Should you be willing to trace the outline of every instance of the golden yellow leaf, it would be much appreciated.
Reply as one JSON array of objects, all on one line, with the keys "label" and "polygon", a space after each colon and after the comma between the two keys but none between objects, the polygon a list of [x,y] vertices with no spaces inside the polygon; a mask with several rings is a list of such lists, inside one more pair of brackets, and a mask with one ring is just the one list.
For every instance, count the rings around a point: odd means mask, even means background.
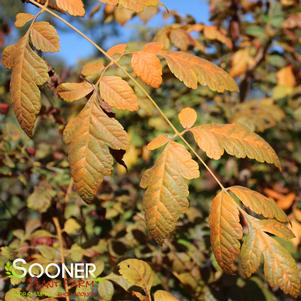
[{"label": "golden yellow leaf", "polygon": [[31,26],[30,35],[31,41],[34,47],[38,50],[40,50],[44,52],[55,52],[59,51],[60,48],[59,37],[56,30],[50,23],[46,22],[42,21],[44,22],[38,22],[34,23],[32,27]]},{"label": "golden yellow leaf", "polygon": [[296,85],[296,81],[295,77],[293,73],[293,70],[291,65],[290,65],[283,68],[279,71],[277,72],[276,77],[277,75],[278,86],[283,86],[291,88],[295,86]]},{"label": "golden yellow leaf", "polygon": [[159,0],[100,0],[101,2],[112,5],[117,5],[117,4],[123,7],[131,10],[135,12],[139,12],[143,11],[144,8],[150,6],[158,6],[159,2]]},{"label": "golden yellow leaf", "polygon": [[236,271],[236,261],[238,258],[240,251],[240,241],[243,235],[243,231],[239,217],[239,211],[235,202],[228,194],[221,190],[215,197],[212,202],[209,218],[209,224],[211,233],[210,238],[213,252],[218,263],[224,271],[231,274]]},{"label": "golden yellow leaf", "polygon": [[22,27],[28,22],[32,20],[33,20],[34,16],[34,15],[27,13],[18,13],[16,16],[15,26],[19,28]]},{"label": "golden yellow leaf", "polygon": [[[84,6],[82,0],[49,0],[48,4],[48,8],[49,7],[56,10],[66,12],[71,15],[76,16],[83,16],[85,15],[85,11]],[[37,0],[38,3],[45,4],[46,2],[46,0]]]},{"label": "golden yellow leaf", "polygon": [[78,234],[81,228],[81,226],[74,218],[70,218],[68,219],[67,219],[64,225],[64,229],[63,229],[67,234],[72,235]]},{"label": "golden yellow leaf", "polygon": [[247,220],[248,224],[248,234],[241,248],[240,261],[240,272],[243,276],[248,277],[252,275],[259,267],[262,255],[264,259],[264,274],[269,283],[273,288],[280,287],[284,292],[296,298],[299,294],[300,290],[300,280],[298,268],[293,258],[284,247],[280,245],[280,243],[264,232],[266,232],[265,225],[260,221],[252,217],[248,216]]},{"label": "golden yellow leaf", "polygon": [[155,138],[149,143],[148,142],[147,149],[151,151],[156,149],[159,148],[164,145],[170,141],[170,139],[164,135],[160,135]]},{"label": "golden yellow leaf", "polygon": [[57,6],[61,9],[67,12],[71,15],[76,16],[84,16],[85,14],[85,9],[82,0],[56,0]]},{"label": "golden yellow leaf", "polygon": [[238,91],[238,87],[236,83],[229,74],[219,67],[206,60],[185,52],[177,51],[179,52],[161,52],[161,54],[166,60],[171,72],[189,88],[196,89],[199,83],[204,86],[208,86],[211,90],[219,92],[224,92],[225,90],[232,91]]},{"label": "golden yellow leaf", "polygon": [[182,109],[178,116],[181,124],[185,129],[191,128],[195,123],[197,118],[197,114],[195,110],[191,108],[187,107],[187,108]]},{"label": "golden yellow leaf", "polygon": [[288,218],[282,209],[279,208],[273,200],[257,192],[242,186],[233,186],[227,189],[236,195],[241,201],[245,206],[257,214],[262,215],[267,218],[274,218],[281,222],[288,222]]},{"label": "golden yellow leaf", "polygon": [[284,239],[289,240],[294,238],[295,236],[291,229],[289,228],[287,224],[280,222],[274,219],[264,219],[260,220],[257,220],[258,225],[260,225],[261,230],[270,234],[272,234]]},{"label": "golden yellow leaf", "polygon": [[149,264],[141,260],[135,259],[128,259],[119,263],[119,272],[124,279],[131,285],[135,285],[140,287],[144,289],[144,291],[149,293],[150,290],[154,282],[155,275],[154,275],[153,271],[149,265]]},{"label": "golden yellow leaf", "polygon": [[94,90],[94,86],[88,82],[84,81],[85,82],[77,83],[64,83],[60,84],[57,88],[57,92],[60,97],[66,101],[71,102],[83,98],[89,94]]},{"label": "golden yellow leaf", "polygon": [[77,117],[71,120],[70,124],[68,124],[64,132],[64,140],[67,145],[68,155],[71,171],[75,186],[81,197],[86,201],[91,201],[95,195],[102,181],[104,176],[110,175],[112,170],[113,159],[109,151],[109,147],[116,150],[128,148],[128,135],[116,119],[108,117],[101,108],[98,102],[98,96],[95,92]]},{"label": "golden yellow leaf", "polygon": [[137,111],[138,109],[137,97],[133,90],[127,82],[120,77],[116,76],[103,76],[99,83],[100,94],[104,101],[114,108],[122,110]]},{"label": "golden yellow leaf", "polygon": [[171,141],[166,146],[153,167],[144,172],[140,185],[142,188],[146,188],[143,201],[143,205],[146,219],[146,223],[152,237],[160,244],[167,238],[174,229],[179,218],[186,210],[188,206],[188,202],[187,198],[189,193],[188,189],[187,180],[199,177],[199,170],[198,165],[191,157],[190,153],[180,144]]},{"label": "golden yellow leaf", "polygon": [[10,45],[5,48],[4,49],[2,53],[2,63],[5,68],[10,69],[13,67],[14,61],[15,52],[16,48],[14,44],[12,45]]},{"label": "golden yellow leaf", "polygon": [[48,67],[44,60],[37,55],[30,47],[28,41],[28,33],[26,33],[15,46],[12,70],[11,83],[10,87],[12,100],[15,113],[20,124],[24,131],[30,136],[32,136],[33,130],[35,125],[36,117],[39,112],[41,107],[40,98],[40,92],[38,85],[44,84],[48,79]]},{"label": "golden yellow leaf", "polygon": [[95,60],[90,61],[86,63],[85,63],[81,70],[81,74],[86,77],[94,76],[95,75],[100,74],[100,72],[104,69],[104,65],[102,60],[101,59],[97,59]]},{"label": "golden yellow leaf", "polygon": [[157,88],[161,85],[162,81],[162,67],[160,61],[155,52],[158,46],[158,43],[151,43],[151,45],[145,45],[143,50],[134,53],[132,57],[131,64],[134,71],[136,75],[140,77],[144,82],[152,87]]},{"label": "golden yellow leaf", "polygon": [[198,145],[203,151],[205,151],[208,157],[217,160],[221,158],[225,151],[229,154],[239,158],[243,158],[247,157],[251,159],[254,159],[260,162],[265,162],[273,164],[281,169],[279,158],[271,146],[266,141],[256,134],[244,127],[238,124],[206,124],[191,129],[191,130]]},{"label": "golden yellow leaf", "polygon": [[154,297],[154,301],[179,301],[178,299],[168,292],[163,290],[159,290],[155,292]]}]

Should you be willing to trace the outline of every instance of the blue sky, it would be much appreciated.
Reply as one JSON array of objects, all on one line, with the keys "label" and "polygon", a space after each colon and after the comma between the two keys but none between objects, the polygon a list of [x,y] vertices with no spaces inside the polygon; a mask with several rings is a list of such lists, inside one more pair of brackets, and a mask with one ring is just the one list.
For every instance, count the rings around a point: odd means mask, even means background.
[{"label": "blue sky", "polygon": [[[59,56],[64,58],[65,61],[70,65],[76,64],[78,61],[89,56],[94,51],[92,46],[82,38],[73,32],[69,32],[61,34],[61,51]],[[194,16],[198,22],[208,23],[208,18],[209,14],[208,5],[206,0],[161,0],[170,10],[174,9],[178,11],[180,15],[190,14]],[[130,37],[131,30],[133,30],[134,26],[141,22],[136,18],[134,20],[126,24],[122,30],[122,36],[121,38],[122,42],[126,42]],[[165,21],[160,17],[155,17],[155,19],[150,22],[150,25],[155,27],[157,26],[159,27],[163,25]]]}]

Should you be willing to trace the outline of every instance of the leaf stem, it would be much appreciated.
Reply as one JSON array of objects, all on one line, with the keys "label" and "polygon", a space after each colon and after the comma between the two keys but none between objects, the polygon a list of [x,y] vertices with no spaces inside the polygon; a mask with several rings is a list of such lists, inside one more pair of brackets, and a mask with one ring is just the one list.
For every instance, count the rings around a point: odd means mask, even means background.
[{"label": "leaf stem", "polygon": [[220,187],[222,190],[228,193],[223,185],[214,173],[210,168],[194,149],[189,143],[181,134],[165,114],[156,102],[150,95],[146,90],[119,62],[112,57],[101,47],[97,44],[91,39],[78,29],[70,23],[56,13],[44,6],[40,4],[34,0],[30,0],[28,1],[47,12],[62,22],[81,36],[92,45],[108,59],[127,75],[148,99],[157,110],[161,116],[174,132],[183,142],[207,170]]}]

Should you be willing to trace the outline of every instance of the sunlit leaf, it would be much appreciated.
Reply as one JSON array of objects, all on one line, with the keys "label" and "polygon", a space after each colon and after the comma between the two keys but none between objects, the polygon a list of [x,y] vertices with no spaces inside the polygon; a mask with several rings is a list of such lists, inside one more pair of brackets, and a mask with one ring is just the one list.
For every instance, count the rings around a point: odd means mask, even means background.
[{"label": "sunlit leaf", "polygon": [[133,285],[139,286],[145,290],[145,292],[149,292],[154,282],[154,274],[150,266],[145,262],[141,260],[135,259],[128,259],[119,263],[119,272],[123,278],[125,278],[127,282]]},{"label": "sunlit leaf", "polygon": [[52,25],[47,22],[42,21],[44,22],[37,22],[33,24],[30,31],[30,35],[32,43],[37,50],[40,50],[44,52],[55,52],[59,51],[60,46],[59,41],[59,37],[56,30]]},{"label": "sunlit leaf", "polygon": [[273,287],[279,287],[287,294],[289,294],[296,298],[299,294],[300,288],[299,270],[294,260],[285,248],[277,241],[264,232],[266,232],[266,225],[252,217],[247,217],[248,225],[248,234],[242,246],[240,257],[240,271],[243,276],[248,277],[254,273],[259,267],[262,255],[264,259],[264,274],[269,283]]},{"label": "sunlit leaf", "polygon": [[93,85],[88,82],[84,81],[85,82],[77,83],[63,83],[58,86],[57,91],[58,95],[63,99],[68,102],[78,100],[86,96],[91,93],[94,89]]},{"label": "sunlit leaf", "polygon": [[155,150],[155,149],[159,148],[164,145],[170,141],[167,136],[162,135],[160,135],[155,138],[149,143],[148,142],[147,149],[151,151],[151,150]]},{"label": "sunlit leaf", "polygon": [[221,158],[225,151],[229,154],[239,158],[243,158],[247,157],[251,159],[254,159],[260,162],[265,162],[273,164],[279,168],[281,168],[279,158],[271,146],[263,139],[261,137],[242,126],[237,124],[207,124],[195,127],[190,130],[193,134],[198,146],[204,151],[205,151],[208,157],[217,160]]},{"label": "sunlit leaf", "polygon": [[187,180],[199,177],[199,173],[198,164],[192,159],[188,151],[181,145],[171,141],[165,147],[159,158],[156,161],[154,166],[146,171],[143,176],[140,184],[142,188],[146,188],[143,203],[146,219],[147,226],[152,236],[157,242],[162,243],[170,234],[175,228],[179,218],[186,210],[188,206],[188,202],[187,198],[189,193],[188,190]]},{"label": "sunlit leaf", "polygon": [[240,240],[242,239],[243,233],[239,218],[239,211],[237,206],[231,197],[226,192],[220,191],[213,200],[210,211],[209,220],[211,245],[216,259],[222,269],[229,273],[234,273],[236,270],[236,262],[238,258],[240,250]]},{"label": "sunlit leaf", "polygon": [[103,99],[111,106],[116,109],[134,111],[138,110],[137,96],[135,94],[133,90],[127,82],[121,78],[117,76],[103,76],[99,83],[100,94]]},{"label": "sunlit leaf", "polygon": [[155,292],[154,297],[154,301],[179,301],[178,299],[168,292],[163,290],[159,290]]},{"label": "sunlit leaf", "polygon": [[211,90],[219,92],[230,91],[238,91],[238,86],[228,73],[227,74],[224,70],[208,61],[188,53],[179,51],[180,52],[166,52],[162,53],[172,73],[188,87],[190,88],[197,89],[198,83],[205,86],[208,86]]},{"label": "sunlit leaf", "polygon": [[91,201],[95,195],[105,175],[111,175],[113,160],[108,147],[116,150],[128,148],[128,137],[122,126],[113,118],[108,117],[101,108],[98,102],[98,98],[95,92],[78,116],[70,121],[64,132],[64,138],[65,142],[68,146],[68,155],[71,168],[71,172],[75,186],[81,197],[86,201]]},{"label": "sunlit leaf", "polygon": [[15,26],[19,28],[22,27],[28,22],[32,20],[33,20],[34,16],[34,15],[27,13],[18,13],[16,17]]},{"label": "sunlit leaf", "polygon": [[197,118],[197,114],[195,110],[191,108],[187,107],[182,110],[181,111],[178,116],[181,124],[185,129],[191,128],[195,123]]},{"label": "sunlit leaf", "polygon": [[257,214],[262,215],[267,218],[274,218],[281,222],[288,222],[288,219],[286,215],[283,210],[279,208],[273,200],[257,192],[242,186],[233,186],[228,189],[236,195],[241,201],[245,206]]},{"label": "sunlit leaf", "polygon": [[44,60],[37,55],[30,47],[28,43],[28,33],[26,33],[15,46],[17,51],[14,51],[11,81],[11,96],[13,103],[15,113],[20,124],[24,131],[30,136],[32,136],[37,114],[39,113],[41,107],[40,98],[40,92],[38,85],[44,84],[48,79],[48,67]]},{"label": "sunlit leaf", "polygon": [[136,75],[140,77],[144,82],[152,87],[157,88],[161,85],[162,81],[162,67],[159,59],[155,53],[163,46],[157,43],[151,43],[144,46],[142,50],[134,53],[132,57],[131,64],[134,71]]}]

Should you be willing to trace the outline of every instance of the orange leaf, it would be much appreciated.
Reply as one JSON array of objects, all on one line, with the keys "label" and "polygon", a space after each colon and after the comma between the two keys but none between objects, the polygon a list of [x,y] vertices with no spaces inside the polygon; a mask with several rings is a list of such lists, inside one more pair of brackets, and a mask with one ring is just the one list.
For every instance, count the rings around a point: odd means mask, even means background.
[{"label": "orange leaf", "polygon": [[229,74],[219,67],[206,60],[185,52],[177,51],[179,52],[161,52],[161,54],[166,60],[171,72],[189,88],[196,89],[199,83],[204,86],[208,86],[211,90],[219,92],[224,92],[225,90],[232,91],[238,91],[238,87],[236,83]]},{"label": "orange leaf", "polygon": [[242,226],[240,225],[239,212],[237,206],[231,197],[223,191],[220,191],[212,201],[209,218],[209,224],[211,232],[210,238],[212,247],[216,260],[223,270],[231,274],[236,271],[236,266],[235,262],[239,256],[240,250],[240,240],[242,239],[243,233]]},{"label": "orange leaf", "polygon": [[108,104],[114,108],[122,110],[137,111],[138,109],[137,97],[132,89],[126,81],[121,78],[117,76],[103,76],[99,83],[100,95]]},{"label": "orange leaf", "polygon": [[159,136],[155,138],[149,143],[148,142],[147,149],[150,151],[154,150],[158,148],[159,148],[164,145],[170,141],[165,135],[159,135]]},{"label": "orange leaf", "polygon": [[16,16],[15,26],[19,28],[22,27],[28,22],[32,20],[33,20],[34,16],[34,15],[27,13],[18,13]]},{"label": "orange leaf", "polygon": [[191,108],[187,107],[187,108],[182,109],[178,116],[181,124],[185,129],[191,128],[195,123],[197,118],[197,114],[195,110]]}]

